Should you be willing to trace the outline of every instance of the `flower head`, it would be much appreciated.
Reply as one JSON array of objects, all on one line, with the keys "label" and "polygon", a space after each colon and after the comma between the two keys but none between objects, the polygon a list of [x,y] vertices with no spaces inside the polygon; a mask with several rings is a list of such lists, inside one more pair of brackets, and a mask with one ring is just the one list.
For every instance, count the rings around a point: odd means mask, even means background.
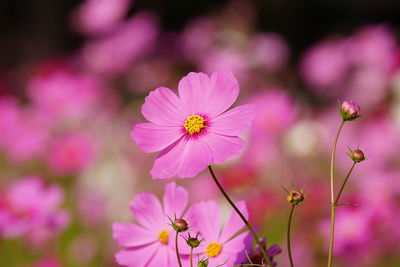
[{"label": "flower head", "polygon": [[254,107],[250,104],[240,106],[225,112],[235,101],[239,92],[238,82],[230,72],[217,71],[213,73],[211,77],[203,73],[190,73],[178,83],[179,97],[173,93],[170,89],[163,87],[158,88],[147,96],[141,112],[151,123],[140,123],[135,126],[131,134],[132,138],[142,150],[149,153],[161,151],[156,160],[151,173],[153,178],[168,178],[174,176],[183,177],[193,177],[213,162],[222,163],[240,153],[244,145],[244,141],[237,136],[249,128],[255,115]]},{"label": "flower head", "polygon": [[137,224],[123,223],[114,223],[112,228],[114,238],[118,244],[125,248],[116,254],[116,261],[120,264],[124,266],[134,267],[139,266],[177,266],[176,260],[175,249],[173,242],[175,232],[169,225],[169,219],[175,215],[181,217],[188,203],[188,193],[183,187],[177,187],[175,183],[168,183],[165,188],[165,192],[162,206],[159,201],[152,193],[143,193],[136,196],[132,201],[130,205],[131,210],[136,219]]},{"label": "flower head", "polygon": [[352,101],[344,101],[342,104],[340,111],[342,117],[344,121],[350,120],[354,120],[361,116],[360,113],[361,113],[360,108],[358,104]]},{"label": "flower head", "polygon": [[25,237],[31,242],[35,244],[41,244],[54,234],[66,227],[69,221],[69,217],[66,212],[59,209],[64,197],[61,189],[55,185],[46,185],[40,177],[30,176],[21,179],[11,185],[5,194],[0,197],[0,237],[8,238]]},{"label": "flower head", "polygon": [[[213,267],[225,264],[229,266],[242,262],[245,258],[245,254],[244,250],[245,246],[245,239],[248,235],[248,231],[237,235],[237,234],[245,225],[235,211],[232,211],[221,230],[221,224],[220,211],[218,205],[215,201],[204,201],[193,205],[190,211],[190,215],[192,219],[193,228],[199,231],[203,239],[201,245],[193,251],[201,258],[208,258],[209,267]],[[235,204],[247,218],[249,216],[244,202],[239,202]]]},{"label": "flower head", "polygon": [[357,148],[358,149],[352,150],[349,148],[349,154],[348,154],[351,159],[356,163],[358,163],[364,161],[366,158],[363,151]]}]

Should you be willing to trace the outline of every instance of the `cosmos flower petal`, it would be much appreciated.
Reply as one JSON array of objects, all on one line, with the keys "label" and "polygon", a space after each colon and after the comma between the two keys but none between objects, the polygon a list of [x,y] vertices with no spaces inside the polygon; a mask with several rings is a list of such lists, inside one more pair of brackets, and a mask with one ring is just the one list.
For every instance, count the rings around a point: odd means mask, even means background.
[{"label": "cosmos flower petal", "polygon": [[149,260],[149,259],[153,257],[158,248],[162,244],[158,243],[154,243],[146,246],[143,246],[139,248],[128,248],[118,252],[115,256],[115,258],[118,264],[125,266],[132,267],[144,267]]},{"label": "cosmos flower petal", "polygon": [[176,186],[176,182],[172,182],[165,185],[165,191],[163,200],[164,210],[165,215],[166,215],[173,219],[176,214],[177,218],[181,218],[186,207],[188,203],[188,194],[187,190],[180,186]]},{"label": "cosmos flower petal", "polygon": [[201,114],[205,112],[208,105],[208,101],[209,101],[208,97],[212,88],[212,84],[210,83],[210,79],[208,75],[204,73],[197,73],[191,72],[186,76],[181,79],[178,85],[179,96],[182,100],[189,108],[191,115],[196,114]]},{"label": "cosmos flower petal", "polygon": [[151,171],[152,178],[154,179],[161,178],[159,179],[169,178],[176,175],[179,164],[179,159],[185,148],[186,142],[183,137],[168,147],[162,151],[157,157],[154,163],[153,167]]},{"label": "cosmos flower petal", "polygon": [[220,224],[221,226],[220,210],[217,202],[213,201],[203,201],[193,205],[190,211],[190,216],[192,219],[192,224],[195,230],[200,232],[203,238],[209,242],[219,242]]},{"label": "cosmos flower petal", "polygon": [[224,163],[224,162],[233,157],[238,156],[241,152],[245,144],[243,140],[238,137],[234,136],[227,136],[213,133],[209,132],[205,137],[206,141],[210,148],[213,158],[213,162],[220,164]]},{"label": "cosmos flower petal", "polygon": [[242,263],[246,256],[244,249],[245,244],[245,240],[248,236],[251,233],[247,232],[245,232],[241,234],[230,240],[226,243],[223,245],[223,249],[221,255],[222,257],[225,253],[226,254],[230,255],[230,262],[232,265],[235,264]]},{"label": "cosmos flower petal", "polygon": [[221,71],[217,71],[212,74],[211,79],[207,74],[201,73],[190,73],[180,80],[178,87],[179,89],[179,95],[182,100],[190,109],[192,114],[205,114],[211,118],[212,118],[220,114],[229,108],[233,104],[237,97],[239,92],[239,85],[237,80],[236,80],[231,72]]},{"label": "cosmos flower petal", "polygon": [[132,224],[128,223],[113,223],[112,228],[113,237],[119,245],[126,247],[132,247],[146,245],[154,242],[158,240],[158,238],[154,231],[152,231],[143,228],[137,225]]},{"label": "cosmos flower petal", "polygon": [[164,87],[160,87],[153,91],[145,98],[145,102],[142,107],[142,113],[146,119],[155,124],[166,126],[182,126],[187,116],[187,109],[184,105],[182,101],[178,98],[176,94],[169,89]]},{"label": "cosmos flower petal", "polygon": [[135,141],[139,148],[148,153],[155,152],[159,151],[167,147],[172,144],[177,140],[183,135],[182,131],[182,127],[172,126],[174,127],[157,125],[152,123],[137,123],[131,133],[131,138]]},{"label": "cosmos flower petal", "polygon": [[136,219],[138,223],[147,229],[152,230],[162,230],[165,226],[166,218],[162,215],[164,214],[160,203],[158,199],[151,193],[146,192],[136,195],[130,204],[130,208]]},{"label": "cosmos flower petal", "polygon": [[241,134],[249,129],[255,116],[255,104],[246,104],[235,108],[228,111],[210,120],[210,126],[208,130],[218,134],[233,136]]},{"label": "cosmos flower petal", "polygon": [[157,250],[155,254],[150,261],[146,266],[147,267],[155,267],[168,266],[168,261],[169,247],[165,245],[161,245]]},{"label": "cosmos flower petal", "polygon": [[225,71],[217,71],[212,74],[211,79],[211,83],[213,84],[214,90],[211,91],[208,100],[208,107],[207,112],[209,113],[210,119],[220,114],[225,111],[234,103],[238,96],[239,92],[239,84],[237,80],[231,72]]},{"label": "cosmos flower petal", "polygon": [[208,145],[205,140],[205,136],[199,135],[199,136],[188,139],[185,145],[185,148],[180,156],[180,163],[177,172],[177,176],[181,178],[189,177],[193,177],[197,175],[201,171],[209,165],[211,164],[212,160],[212,155]]},{"label": "cosmos flower petal", "polygon": [[[242,220],[236,212],[236,211],[232,210],[230,214],[226,224],[222,232],[220,237],[220,241],[221,243],[225,243],[241,230],[245,225]],[[248,213],[245,202],[244,201],[240,201],[235,204],[245,217],[247,220],[248,218]]]}]

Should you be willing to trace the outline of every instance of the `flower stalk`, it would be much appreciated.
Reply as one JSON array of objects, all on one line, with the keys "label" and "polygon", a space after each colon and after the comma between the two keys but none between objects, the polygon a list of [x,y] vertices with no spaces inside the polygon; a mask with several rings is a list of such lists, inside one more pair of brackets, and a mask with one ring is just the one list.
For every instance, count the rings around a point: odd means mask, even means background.
[{"label": "flower stalk", "polygon": [[214,181],[221,192],[225,198],[236,212],[245,224],[248,229],[259,247],[262,253],[264,258],[268,264],[269,266],[273,266],[271,261],[269,257],[267,255],[266,251],[262,245],[259,240],[259,238],[250,224],[244,216],[236,206],[225,191],[219,182],[212,169],[211,165],[209,165],[208,168],[211,175]]},{"label": "flower stalk", "polygon": [[178,242],[178,233],[180,232],[176,231],[175,242],[176,254],[179,266],[180,267],[182,267],[182,265],[179,253]]},{"label": "flower stalk", "polygon": [[292,267],[294,267],[294,265],[291,250],[291,243],[290,239],[291,227],[292,218],[294,211],[296,205],[294,203],[291,208],[291,209],[288,222],[287,235],[287,242],[288,254],[290,265]]},{"label": "flower stalk", "polygon": [[334,142],[331,156],[330,173],[330,181],[331,203],[331,218],[330,239],[329,248],[328,263],[328,267],[332,267],[332,258],[334,242],[335,217],[335,209],[336,205],[335,205],[334,184],[334,161],[336,150],[337,143],[339,138],[339,136],[346,120],[344,119],[343,119],[338,129]]}]

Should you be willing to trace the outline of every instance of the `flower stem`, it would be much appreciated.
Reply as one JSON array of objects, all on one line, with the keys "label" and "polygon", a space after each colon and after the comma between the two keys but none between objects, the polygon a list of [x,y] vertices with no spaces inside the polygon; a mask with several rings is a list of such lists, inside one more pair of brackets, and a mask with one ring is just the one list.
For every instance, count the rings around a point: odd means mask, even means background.
[{"label": "flower stem", "polygon": [[290,213],[288,222],[287,235],[287,243],[288,253],[290,264],[291,267],[294,267],[293,258],[292,260],[291,245],[290,239],[291,225],[292,217],[295,207],[295,205],[292,205]]},{"label": "flower stem", "polygon": [[193,267],[193,247],[191,247],[190,254],[190,267]]},{"label": "flower stem", "polygon": [[265,248],[262,245],[257,235],[250,224],[244,216],[236,206],[224,190],[223,188],[216,177],[211,166],[211,164],[208,168],[213,179],[219,189],[226,199],[242,220],[243,221],[255,240],[263,255],[263,256],[268,264],[268,265],[272,267],[273,266],[271,261],[267,255]]},{"label": "flower stem", "polygon": [[348,180],[357,162],[354,162],[347,175],[344,181],[336,198],[335,202],[334,203],[336,207],[338,203],[341,195]]},{"label": "flower stem", "polygon": [[182,264],[180,258],[178,246],[178,231],[176,231],[175,244],[176,250],[176,254],[179,266],[180,267],[182,267]]},{"label": "flower stem", "polygon": [[335,206],[334,189],[334,161],[336,149],[337,144],[339,136],[345,122],[343,119],[338,129],[334,142],[331,157],[330,171],[330,175],[331,207],[331,219],[330,240],[329,250],[328,263],[328,267],[332,267],[332,258],[334,242],[335,217],[335,210],[336,204]]}]

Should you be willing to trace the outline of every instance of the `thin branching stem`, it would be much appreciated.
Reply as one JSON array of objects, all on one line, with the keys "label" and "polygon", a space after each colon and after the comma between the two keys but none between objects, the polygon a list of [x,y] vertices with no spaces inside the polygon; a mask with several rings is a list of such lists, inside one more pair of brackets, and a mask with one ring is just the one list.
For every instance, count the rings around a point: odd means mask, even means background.
[{"label": "thin branching stem", "polygon": [[287,242],[288,254],[290,265],[292,267],[294,267],[294,265],[292,257],[290,236],[291,230],[291,226],[292,218],[295,207],[295,205],[292,205],[289,217],[287,231]]},{"label": "thin branching stem", "polygon": [[219,182],[215,175],[211,166],[207,166],[213,179],[219,189],[223,195],[232,207],[234,209],[245,224],[248,229],[252,235],[263,255],[264,259],[265,259],[269,266],[273,266],[271,261],[267,255],[265,248],[262,245],[257,235],[250,224],[244,216],[236,206],[227,194]]},{"label": "thin branching stem", "polygon": [[175,244],[177,260],[178,260],[179,267],[182,267],[182,265],[179,253],[178,244],[178,231],[176,231]]}]

